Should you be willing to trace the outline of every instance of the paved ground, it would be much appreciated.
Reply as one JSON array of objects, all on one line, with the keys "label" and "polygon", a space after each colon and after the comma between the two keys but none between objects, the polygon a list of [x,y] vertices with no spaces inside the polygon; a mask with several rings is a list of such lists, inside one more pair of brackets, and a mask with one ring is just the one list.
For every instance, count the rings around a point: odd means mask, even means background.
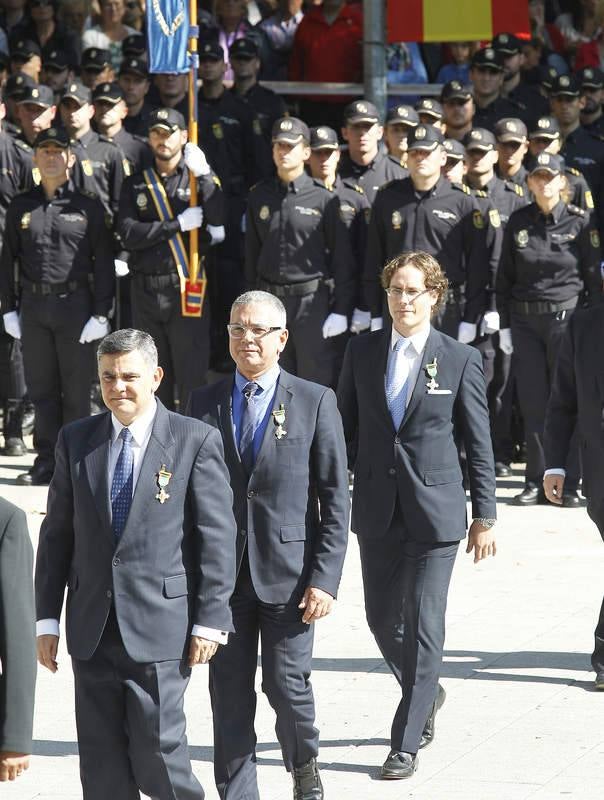
[{"label": "paved ground", "polygon": [[[593,692],[589,660],[595,621],[604,589],[604,546],[584,510],[549,508],[519,509],[508,504],[509,497],[522,486],[519,469],[513,479],[499,482],[499,553],[496,558],[476,566],[460,551],[450,593],[443,682],[448,698],[438,717],[436,742],[421,754],[419,770],[410,781],[387,783],[377,780],[378,769],[387,754],[390,719],[398,700],[395,682],[386,669],[364,621],[358,549],[352,536],[336,613],[317,626],[313,679],[322,736],[321,764],[327,799],[396,800],[403,797],[415,800],[555,800],[559,799],[602,800],[604,767],[604,693]],[[29,773],[13,785],[3,784],[0,797],[7,800],[75,800],[80,797],[71,672],[68,656],[62,647],[58,675],[41,671],[38,678],[34,755]],[[188,731],[194,768],[212,800],[217,800],[212,778],[212,747],[206,667],[197,667],[188,692]],[[262,800],[284,800],[291,797],[291,782],[280,761],[272,711],[260,694],[257,723],[259,776]],[[14,478],[32,459],[0,459],[0,482],[4,495],[27,510],[34,544],[45,507],[46,490],[15,487]]]}]

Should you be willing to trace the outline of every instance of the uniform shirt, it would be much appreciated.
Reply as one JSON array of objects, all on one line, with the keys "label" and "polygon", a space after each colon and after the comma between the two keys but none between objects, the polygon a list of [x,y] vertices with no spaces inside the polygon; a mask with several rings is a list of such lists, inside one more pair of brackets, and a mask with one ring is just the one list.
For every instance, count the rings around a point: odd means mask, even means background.
[{"label": "uniform shirt", "polygon": [[343,178],[350,178],[356,181],[363,189],[370,205],[372,205],[379,189],[390,181],[407,177],[408,171],[396,160],[379,151],[376,157],[369,165],[361,165],[352,160],[348,153],[343,153],[338,169],[339,175]]},{"label": "uniform shirt", "polygon": [[550,112],[549,99],[541,94],[537,84],[530,84],[521,80],[519,84],[510,92],[505,96],[507,100],[517,104],[522,109],[525,116],[520,118],[524,120],[528,119],[534,121],[543,116],[549,116]]},{"label": "uniform shirt", "polygon": [[604,135],[604,113],[601,113],[594,121],[588,124],[584,124],[583,126],[586,131],[597,138],[603,139]]},{"label": "uniform shirt", "polygon": [[340,215],[349,232],[351,246],[355,257],[355,274],[356,292],[355,307],[361,308],[363,303],[360,287],[367,243],[367,231],[369,220],[370,205],[366,195],[361,185],[351,178],[342,178],[336,174],[336,180],[331,188],[339,198],[340,204]]},{"label": "uniform shirt", "polygon": [[[280,373],[280,367],[276,365],[254,381],[260,387],[251,400],[257,409],[259,422],[254,432],[253,443],[253,451],[254,463],[257,458],[265,433],[268,424]],[[245,386],[250,382],[236,370],[232,393],[232,417],[234,438],[239,452],[242,430],[242,426],[246,403],[243,393]]]},{"label": "uniform shirt", "polygon": [[527,179],[528,175],[527,169],[522,164],[513,176],[503,176],[497,167],[495,170],[498,177],[502,180],[504,180],[509,183],[510,182],[523,188],[524,191],[528,193]]},{"label": "uniform shirt", "polygon": [[502,97],[498,97],[488,105],[481,108],[476,105],[476,111],[472,121],[473,127],[485,128],[493,132],[498,121],[503,118],[519,118],[526,123],[530,121],[533,117],[533,113],[522,104],[512,100]]},{"label": "uniform shirt", "polygon": [[80,139],[70,141],[72,150],[77,159],[71,171],[73,183],[77,187],[97,194],[111,220],[115,218],[118,207],[121,188],[124,178],[130,174],[130,165],[115,143],[89,129]]},{"label": "uniform shirt", "polygon": [[108,141],[113,142],[119,149],[128,162],[129,166],[129,175],[141,171],[149,166],[153,163],[153,153],[147,141],[139,136],[135,136],[129,133],[122,127],[114,137],[106,137]]},{"label": "uniform shirt", "polygon": [[51,200],[47,200],[43,188],[39,186],[15,197],[8,207],[0,265],[0,291],[3,313],[17,309],[18,301],[14,278],[14,264],[18,263],[19,278],[35,283],[58,284],[75,280],[83,281],[93,276],[93,314],[106,316],[111,308],[114,291],[114,270],[111,234],[107,226],[103,207],[97,198],[80,191],[69,181],[59,187]]},{"label": "uniform shirt", "polygon": [[497,307],[500,314],[502,329],[510,326],[510,302],[515,301],[536,302],[540,301],[561,302],[577,297],[585,289],[591,302],[600,296],[600,245],[598,233],[589,215],[583,210],[560,201],[548,215],[543,214],[535,202],[513,213],[505,231],[501,259],[497,277]]},{"label": "uniform shirt", "polygon": [[32,169],[31,148],[26,149],[15,144],[14,140],[6,132],[0,131],[0,231],[4,231],[6,213],[9,203],[17,193],[32,186]]},{"label": "uniform shirt", "polygon": [[[125,248],[130,252],[129,267],[133,273],[156,274],[178,274],[168,240],[181,230],[176,216],[189,207],[190,190],[189,186],[190,176],[182,157],[176,169],[170,176],[161,178],[175,217],[171,220],[163,222],[158,215],[155,205],[142,173],[138,173],[125,180],[121,193],[118,218],[118,232]],[[198,201],[204,212],[204,225],[199,236],[200,254],[204,254],[209,249],[210,237],[205,229],[206,225],[223,225],[223,196],[217,176],[211,172],[198,179]],[[188,252],[188,233],[181,233]]]},{"label": "uniform shirt", "polygon": [[355,295],[354,259],[347,230],[340,214],[340,203],[336,194],[322,183],[303,173],[287,185],[277,177],[260,182],[250,191],[246,220],[245,249],[245,274],[248,285],[253,288],[263,281],[274,284],[290,284],[301,283],[314,279],[334,279],[334,312],[347,315],[352,311]]},{"label": "uniform shirt", "polygon": [[236,98],[248,104],[259,121],[263,136],[270,149],[272,147],[272,140],[271,135],[274,122],[286,114],[286,106],[281,96],[275,92],[256,83],[244,94],[239,94],[233,87],[230,91]]},{"label": "uniform shirt", "polygon": [[561,151],[567,167],[573,167],[583,174],[591,190],[596,206],[601,205],[604,200],[604,184],[602,173],[604,166],[604,142],[590,134],[583,127],[578,127],[565,138]]},{"label": "uniform shirt", "polygon": [[146,100],[145,100],[138,114],[126,116],[123,121],[123,126],[126,131],[132,135],[144,137],[148,136],[148,119],[150,114],[153,110],[154,106]]},{"label": "uniform shirt", "polygon": [[405,251],[425,250],[438,260],[453,286],[465,286],[466,302],[464,320],[475,324],[486,307],[489,272],[484,219],[468,188],[455,185],[441,177],[430,191],[417,192],[411,178],[393,181],[382,188],[377,195],[371,211],[362,287],[366,305],[374,317],[381,317],[382,307],[381,272],[387,261]]}]

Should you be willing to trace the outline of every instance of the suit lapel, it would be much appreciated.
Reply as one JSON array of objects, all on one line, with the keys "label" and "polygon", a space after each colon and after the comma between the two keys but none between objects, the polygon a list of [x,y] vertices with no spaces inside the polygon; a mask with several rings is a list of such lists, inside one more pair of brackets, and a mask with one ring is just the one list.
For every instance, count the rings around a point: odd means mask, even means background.
[{"label": "suit lapel", "polygon": [[95,433],[89,440],[89,450],[84,458],[86,473],[97,510],[104,527],[112,538],[110,504],[108,481],[108,462],[112,431],[111,414],[107,413],[99,416],[99,424]]},{"label": "suit lapel", "polygon": [[377,356],[374,362],[375,375],[372,382],[374,386],[378,387],[377,394],[383,410],[389,420],[392,427],[394,429],[392,418],[386,399],[386,377],[388,365],[388,359],[390,351],[391,337],[391,330],[390,328],[384,332],[379,344]]},{"label": "suit lapel", "polygon": [[427,393],[426,383],[427,379],[425,369],[425,365],[434,361],[434,358],[439,356],[441,340],[440,335],[432,326],[423,352],[420,356],[421,361],[415,385],[408,405],[400,427],[401,430]]},{"label": "suit lapel", "polygon": [[232,408],[232,395],[234,378],[230,380],[226,379],[224,383],[223,387],[219,394],[217,404],[217,412],[219,424],[223,435],[223,440],[225,452],[225,459],[227,463],[235,465],[245,474],[245,470],[242,464],[234,434]]},{"label": "suit lapel", "polygon": [[[281,370],[276,390],[274,396],[271,412],[279,408],[280,404],[283,404],[286,414],[286,420],[284,426],[287,431],[287,416],[293,395],[290,389],[289,376],[285,371]],[[265,429],[260,449],[257,456],[252,473],[256,470],[260,463],[275,446],[276,438],[274,435],[274,426],[271,413]]]}]

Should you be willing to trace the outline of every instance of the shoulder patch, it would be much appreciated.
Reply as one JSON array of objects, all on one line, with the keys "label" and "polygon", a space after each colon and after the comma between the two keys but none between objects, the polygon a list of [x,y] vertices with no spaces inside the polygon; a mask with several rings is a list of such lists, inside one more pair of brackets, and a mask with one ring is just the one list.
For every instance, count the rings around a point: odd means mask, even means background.
[{"label": "shoulder patch", "polygon": [[568,208],[569,213],[573,214],[577,216],[583,217],[587,216],[585,210],[573,204],[568,204],[567,208]]},{"label": "shoulder patch", "polygon": [[514,185],[514,190],[517,195],[524,198],[525,194],[524,187],[518,184],[513,183],[513,187]]}]

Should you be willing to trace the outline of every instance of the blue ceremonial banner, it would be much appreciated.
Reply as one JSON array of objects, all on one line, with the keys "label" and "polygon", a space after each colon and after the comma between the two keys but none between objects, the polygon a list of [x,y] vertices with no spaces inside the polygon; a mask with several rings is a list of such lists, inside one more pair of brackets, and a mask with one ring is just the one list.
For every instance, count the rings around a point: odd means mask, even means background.
[{"label": "blue ceremonial banner", "polygon": [[147,0],[147,31],[149,63],[149,73],[187,73],[190,68],[190,61],[187,51],[189,32],[189,21],[188,0]]}]

